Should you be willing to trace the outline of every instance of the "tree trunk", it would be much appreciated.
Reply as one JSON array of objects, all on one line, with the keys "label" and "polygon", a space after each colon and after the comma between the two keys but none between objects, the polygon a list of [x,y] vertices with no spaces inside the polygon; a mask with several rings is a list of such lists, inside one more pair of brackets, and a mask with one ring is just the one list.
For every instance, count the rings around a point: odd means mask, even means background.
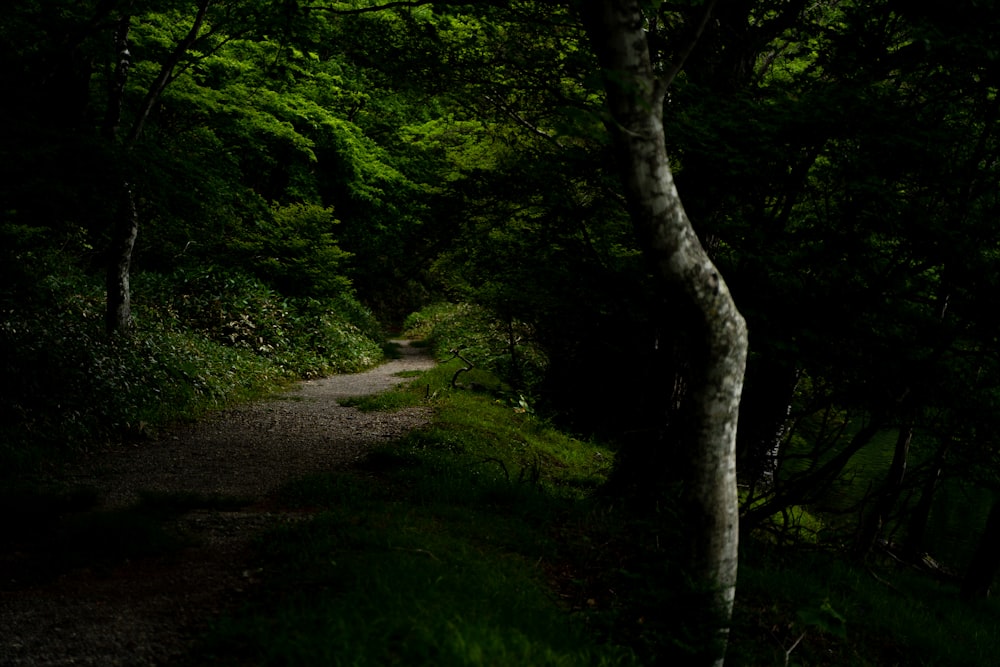
[{"label": "tree trunk", "polygon": [[703,591],[692,614],[714,619],[715,626],[704,637],[699,662],[722,666],[735,592],[738,550],[738,506],[735,458],[735,446],[739,405],[745,369],[748,337],[745,321],[737,309],[724,280],[704,250],[681,204],[667,157],[662,116],[666,82],[655,76],[643,27],[644,19],[639,0],[593,0],[582,3],[583,20],[605,75],[605,87],[624,190],[631,218],[643,248],[663,279],[690,302],[700,317],[701,357],[694,362],[695,377],[692,388],[693,438],[685,487],[685,508],[691,537],[688,560],[689,574]]},{"label": "tree trunk", "polygon": [[[109,334],[129,335],[133,327],[131,308],[130,275],[133,251],[139,228],[139,219],[133,184],[126,176],[121,183],[121,201],[116,221],[111,231],[106,278],[106,326]],[[150,115],[167,85],[173,80],[174,70],[198,39],[212,0],[200,0],[192,26],[186,35],[174,48],[151,85],[135,117],[122,149],[123,162],[127,163]],[[116,141],[121,114],[121,107],[131,59],[128,47],[129,17],[125,16],[120,20],[116,36],[116,45],[119,56],[113,89],[104,123],[104,131],[110,140]]]},{"label": "tree trunk", "polygon": [[128,39],[131,27],[131,15],[125,15],[120,18],[115,36],[115,42],[117,57],[115,72],[109,91],[108,104],[104,119],[102,131],[105,138],[116,143],[121,120],[126,86],[131,63],[131,55]]},{"label": "tree trunk", "polygon": [[747,503],[752,503],[756,487],[760,484],[765,490],[771,486],[777,467],[781,444],[786,434],[794,396],[801,374],[793,365],[761,357],[757,362],[749,364],[740,413],[737,447],[738,465],[742,482],[749,487]]},{"label": "tree trunk", "polygon": [[987,519],[978,547],[968,568],[961,589],[961,596],[967,600],[988,598],[994,580],[1000,567],[1000,499],[995,499]]},{"label": "tree trunk", "polygon": [[138,214],[132,187],[128,181],[123,181],[122,186],[121,199],[110,246],[106,280],[107,299],[106,314],[106,327],[109,335],[129,335],[134,327],[131,309],[130,271],[133,250],[138,231]]},{"label": "tree trunk", "polygon": [[904,544],[904,551],[910,559],[915,559],[923,555],[926,551],[925,541],[927,527],[933,505],[933,500],[943,473],[948,450],[950,446],[950,441],[945,441],[939,448],[935,456],[933,467],[929,472],[921,490],[921,494],[908,522]]},{"label": "tree trunk", "polygon": [[[123,178],[121,185],[119,207],[112,230],[107,262],[106,279],[106,306],[105,317],[106,329],[109,335],[130,333],[133,325],[130,298],[130,271],[131,259],[138,228],[138,217],[132,185],[127,178]],[[116,51],[118,55],[115,72],[109,92],[109,100],[103,123],[102,131],[108,142],[117,143],[125,92],[131,61],[128,38],[131,26],[131,16],[125,14],[119,20],[115,36]],[[120,160],[123,164],[127,162],[127,154]]]},{"label": "tree trunk", "polygon": [[870,553],[890,513],[898,500],[902,489],[913,432],[913,425],[907,425],[900,430],[896,441],[893,458],[886,478],[875,497],[871,508],[864,516],[855,548],[855,558],[863,561]]}]

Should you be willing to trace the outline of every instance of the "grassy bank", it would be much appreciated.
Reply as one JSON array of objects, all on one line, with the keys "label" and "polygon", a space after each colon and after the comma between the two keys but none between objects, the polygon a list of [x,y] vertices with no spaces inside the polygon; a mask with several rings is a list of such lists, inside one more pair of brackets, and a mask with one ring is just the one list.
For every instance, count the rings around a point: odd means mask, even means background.
[{"label": "grassy bank", "polygon": [[357,471],[306,478],[285,487],[277,501],[284,509],[316,512],[311,519],[278,528],[258,540],[258,560],[264,583],[250,606],[216,624],[196,659],[214,664],[417,665],[636,665],[632,651],[605,640],[573,606],[578,596],[552,588],[565,567],[564,544],[553,527],[579,524],[587,513],[588,497],[604,479],[612,454],[601,447],[568,438],[493,395],[448,389],[454,365],[449,363],[415,380],[407,391],[357,403],[368,408],[429,402],[437,413],[432,425],[375,452]]},{"label": "grassy bank", "polygon": [[[285,510],[308,510],[310,518],[271,531],[257,542],[257,563],[263,583],[247,606],[219,621],[205,639],[195,662],[229,665],[627,665],[682,664],[696,648],[686,644],[684,590],[676,566],[678,542],[671,507],[637,509],[600,493],[614,454],[598,445],[571,439],[534,418],[510,398],[487,392],[448,388],[458,360],[414,379],[407,389],[355,403],[365,409],[395,409],[407,405],[431,405],[436,413],[430,426],[377,451],[356,471],[300,479],[283,490],[276,502]],[[858,569],[846,564],[837,553],[752,540],[744,545],[740,584],[728,664],[749,667],[772,665],[986,665],[1000,648],[1000,610],[994,602],[971,606],[958,603],[955,586],[888,563]]]}]

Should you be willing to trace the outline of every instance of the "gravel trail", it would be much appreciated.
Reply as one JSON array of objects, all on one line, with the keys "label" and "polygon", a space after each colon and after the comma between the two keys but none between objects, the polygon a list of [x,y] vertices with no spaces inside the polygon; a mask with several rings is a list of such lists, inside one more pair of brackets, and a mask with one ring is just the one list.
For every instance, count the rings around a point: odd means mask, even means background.
[{"label": "gravel trail", "polygon": [[[169,557],[141,558],[106,569],[81,567],[39,579],[37,575],[39,556],[44,556],[45,544],[18,544],[0,553],[0,666],[153,666],[182,664],[195,638],[213,616],[234,606],[254,583],[254,572],[248,567],[248,544],[259,531],[282,522],[301,520],[301,515],[275,513],[263,501],[286,481],[306,474],[343,469],[360,460],[371,447],[394,439],[427,422],[429,408],[415,407],[388,413],[365,413],[338,404],[342,398],[378,393],[405,381],[397,374],[431,368],[435,363],[427,352],[400,340],[402,357],[365,372],[303,382],[276,397],[220,412],[200,422],[172,429],[151,441],[104,455],[67,473],[69,482],[97,489],[105,510],[127,507],[137,501],[140,490],[242,498],[243,506],[235,511],[199,510],[184,515],[177,526],[195,545]],[[49,536],[54,549],[65,543]]]}]

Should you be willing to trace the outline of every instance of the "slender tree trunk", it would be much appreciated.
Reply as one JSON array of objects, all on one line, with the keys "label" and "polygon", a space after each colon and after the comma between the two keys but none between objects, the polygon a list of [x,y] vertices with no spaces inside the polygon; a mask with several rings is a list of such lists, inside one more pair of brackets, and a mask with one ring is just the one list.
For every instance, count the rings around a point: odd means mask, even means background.
[{"label": "slender tree trunk", "polygon": [[120,18],[115,36],[115,42],[117,57],[115,72],[109,91],[109,99],[102,129],[105,138],[113,142],[117,141],[124,101],[125,89],[131,64],[131,54],[128,40],[131,27],[131,15],[125,15]]},{"label": "slender tree trunk", "polygon": [[[138,215],[132,186],[127,177],[122,177],[118,209],[111,233],[106,272],[106,299],[105,323],[108,334],[128,334],[134,325],[131,311],[130,270],[132,254],[138,229]],[[118,56],[102,130],[106,139],[113,144],[117,144],[128,74],[131,66],[131,56],[128,39],[131,26],[131,16],[125,15],[120,18],[115,35],[115,45]],[[120,158],[123,169],[127,170],[128,155],[126,150]]]},{"label": "slender tree trunk", "polygon": [[751,504],[758,484],[765,489],[770,487],[777,468],[780,447],[786,433],[792,406],[792,402],[801,374],[794,366],[762,357],[757,362],[748,364],[747,379],[743,395],[737,441],[738,464],[742,482],[750,487],[746,502]]},{"label": "slender tree trunk", "polygon": [[[133,251],[139,228],[139,219],[132,179],[126,175],[121,182],[119,211],[112,230],[108,256],[106,281],[107,297],[105,319],[109,335],[128,335],[133,327],[131,308],[130,276]],[[149,116],[172,79],[176,67],[198,39],[212,0],[200,0],[194,21],[186,36],[179,42],[163,64],[145,96],[122,147],[122,162],[127,172],[132,154]],[[104,124],[104,131],[110,140],[116,141],[121,117],[121,111],[131,58],[128,48],[129,17],[125,16],[120,20],[116,36],[116,45],[119,56],[112,93]]]},{"label": "slender tree trunk", "polygon": [[915,559],[923,555],[926,551],[925,543],[927,526],[929,522],[935,494],[944,471],[945,462],[950,445],[950,441],[945,441],[939,448],[935,456],[934,464],[923,485],[920,496],[907,525],[904,549],[909,558]]},{"label": "slender tree trunk", "polygon": [[644,19],[639,0],[591,0],[583,3],[583,20],[604,72],[611,127],[618,150],[619,168],[633,224],[644,250],[661,276],[672,288],[683,294],[699,315],[703,346],[701,358],[695,362],[695,380],[692,387],[693,437],[685,486],[686,510],[691,538],[689,545],[688,570],[695,582],[706,590],[692,614],[713,619],[717,624],[706,634],[699,659],[705,664],[722,665],[735,593],[738,552],[738,507],[735,458],[735,446],[739,405],[745,369],[748,339],[745,321],[738,311],[725,282],[703,248],[683,208],[667,158],[662,113],[667,82],[654,74],[644,30]]},{"label": "slender tree trunk", "polygon": [[121,198],[110,249],[106,280],[107,299],[106,318],[106,328],[111,335],[129,335],[133,328],[133,319],[131,309],[130,270],[133,251],[138,231],[138,214],[133,190],[130,182],[126,180],[122,183]]},{"label": "slender tree trunk", "polygon": [[968,600],[985,598],[990,595],[990,591],[997,573],[1000,568],[1000,498],[994,500],[983,531],[978,547],[968,568],[960,590],[963,598]]},{"label": "slender tree trunk", "polygon": [[900,429],[894,449],[894,454],[889,470],[883,483],[873,500],[872,506],[864,516],[855,548],[855,557],[859,560],[864,560],[870,553],[889,515],[899,498],[903,484],[913,432],[913,425],[907,425]]}]

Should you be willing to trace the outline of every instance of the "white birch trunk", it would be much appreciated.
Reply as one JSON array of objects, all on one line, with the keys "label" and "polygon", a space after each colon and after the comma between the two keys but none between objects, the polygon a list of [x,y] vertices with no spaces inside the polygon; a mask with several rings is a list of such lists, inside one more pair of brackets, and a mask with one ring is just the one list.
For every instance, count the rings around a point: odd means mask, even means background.
[{"label": "white birch trunk", "polygon": [[584,22],[604,71],[611,126],[618,149],[620,169],[630,215],[644,249],[664,279],[687,297],[700,315],[704,339],[703,358],[694,360],[697,371],[693,393],[695,437],[692,446],[685,488],[691,540],[688,566],[694,580],[708,589],[700,615],[716,619],[720,626],[705,640],[718,646],[706,648],[706,664],[722,665],[735,593],[738,558],[738,507],[735,452],[738,411],[744,377],[748,339],[745,321],[738,311],[725,282],[703,248],[683,208],[668,161],[662,117],[666,82],[655,75],[650,58],[639,0],[584,0],[582,7]]}]

